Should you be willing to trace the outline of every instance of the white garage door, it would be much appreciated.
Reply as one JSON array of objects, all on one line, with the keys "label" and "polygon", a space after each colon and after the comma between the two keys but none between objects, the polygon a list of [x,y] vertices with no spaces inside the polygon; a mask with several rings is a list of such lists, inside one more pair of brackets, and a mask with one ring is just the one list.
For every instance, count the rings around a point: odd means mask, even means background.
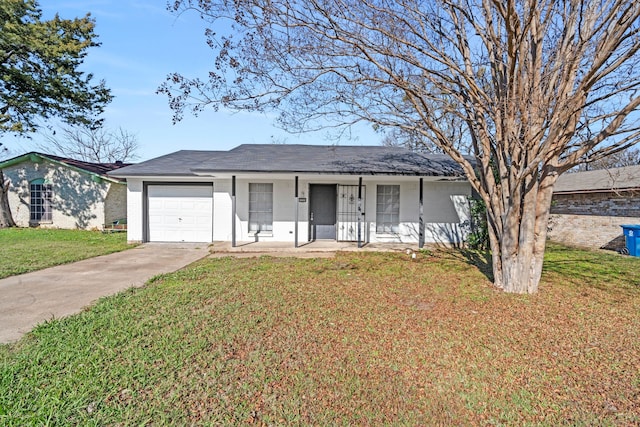
[{"label": "white garage door", "polygon": [[212,242],[212,186],[178,185],[148,185],[148,240],[154,242]]}]

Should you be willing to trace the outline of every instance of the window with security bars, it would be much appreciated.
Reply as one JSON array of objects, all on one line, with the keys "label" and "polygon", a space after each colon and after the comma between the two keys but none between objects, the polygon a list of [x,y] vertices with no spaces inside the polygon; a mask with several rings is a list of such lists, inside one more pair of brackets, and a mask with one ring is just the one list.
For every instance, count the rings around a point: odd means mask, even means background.
[{"label": "window with security bars", "polygon": [[48,222],[52,222],[52,200],[53,196],[52,185],[38,182],[30,184],[30,221],[35,223]]},{"label": "window with security bars", "polygon": [[273,229],[273,184],[269,183],[249,183],[249,232],[256,233],[268,231],[270,233]]},{"label": "window with security bars", "polygon": [[376,215],[376,233],[397,233],[399,230],[400,193],[400,185],[378,185],[377,188]]}]

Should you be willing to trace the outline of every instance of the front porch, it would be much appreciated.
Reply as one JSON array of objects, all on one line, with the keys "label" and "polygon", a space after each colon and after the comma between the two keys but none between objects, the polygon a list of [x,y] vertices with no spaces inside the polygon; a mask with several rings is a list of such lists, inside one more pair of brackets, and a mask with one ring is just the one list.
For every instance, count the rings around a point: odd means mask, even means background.
[{"label": "front porch", "polygon": [[[212,254],[265,254],[279,256],[297,256],[301,254],[314,255],[321,257],[325,254],[331,255],[338,251],[368,251],[397,252],[416,251],[420,250],[418,243],[366,243],[359,248],[357,242],[343,242],[332,240],[318,240],[300,244],[296,247],[292,246],[291,242],[257,241],[250,241],[236,242],[235,248],[230,241],[215,241],[210,246],[210,250]],[[426,244],[425,249],[446,246],[439,244]]]}]

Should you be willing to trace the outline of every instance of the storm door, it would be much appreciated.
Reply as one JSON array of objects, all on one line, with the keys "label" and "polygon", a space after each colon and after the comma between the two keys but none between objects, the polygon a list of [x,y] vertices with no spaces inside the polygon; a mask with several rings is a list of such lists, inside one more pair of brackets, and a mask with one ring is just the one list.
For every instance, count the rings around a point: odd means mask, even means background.
[{"label": "storm door", "polygon": [[364,213],[365,199],[365,186],[362,187],[362,191],[361,212],[358,211],[358,185],[338,185],[337,220],[337,240],[342,241],[357,241],[358,215]]}]

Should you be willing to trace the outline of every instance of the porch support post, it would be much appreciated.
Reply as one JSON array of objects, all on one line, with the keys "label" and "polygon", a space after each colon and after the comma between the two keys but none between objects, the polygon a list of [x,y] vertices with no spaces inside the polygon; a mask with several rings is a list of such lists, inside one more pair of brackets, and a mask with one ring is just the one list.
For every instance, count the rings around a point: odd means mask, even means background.
[{"label": "porch support post", "polygon": [[232,178],[232,187],[231,191],[232,207],[232,243],[232,247],[236,247],[236,177],[235,174]]},{"label": "porch support post", "polygon": [[295,202],[294,200],[295,205],[294,218],[295,223],[294,226],[294,247],[297,248],[298,246],[298,235],[299,215],[299,211],[298,207],[299,203],[299,196],[298,187],[299,181],[298,176],[295,176],[294,194]]},{"label": "porch support post", "polygon": [[358,190],[357,213],[357,236],[358,248],[362,248],[362,177],[359,177]]},{"label": "porch support post", "polygon": [[424,246],[424,242],[425,238],[424,233],[424,215],[423,192],[423,178],[420,178],[419,181],[419,247],[421,250]]}]

